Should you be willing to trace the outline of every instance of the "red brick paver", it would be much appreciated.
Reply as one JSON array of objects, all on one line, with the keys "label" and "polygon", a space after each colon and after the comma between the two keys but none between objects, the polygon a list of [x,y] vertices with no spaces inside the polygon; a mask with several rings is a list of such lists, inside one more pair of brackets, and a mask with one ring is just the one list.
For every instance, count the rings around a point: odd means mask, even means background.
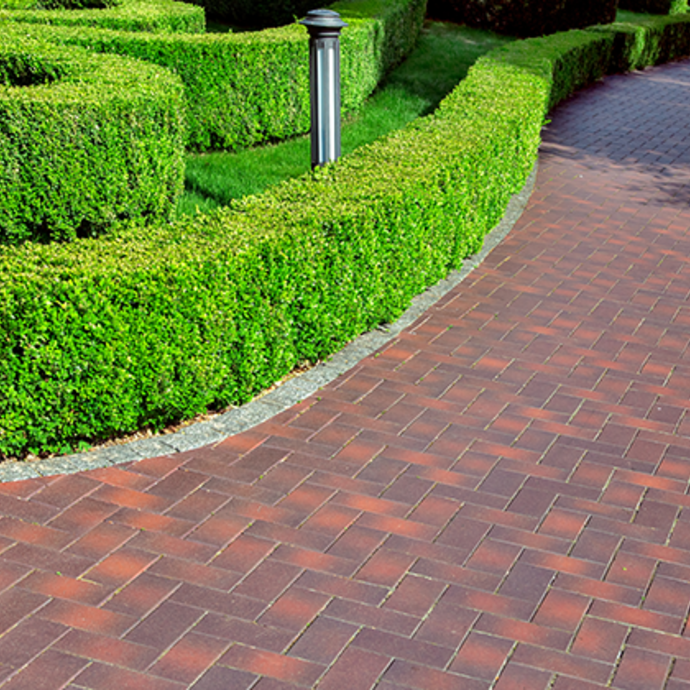
[{"label": "red brick paver", "polygon": [[473,274],[394,341],[306,401],[251,431],[197,451],[69,476],[0,485],[0,685],[3,689],[176,690],[402,689],[423,690],[680,690],[690,687],[690,413],[687,399],[690,381],[690,62],[611,79],[578,95],[556,111],[545,135],[536,190],[518,226]]}]

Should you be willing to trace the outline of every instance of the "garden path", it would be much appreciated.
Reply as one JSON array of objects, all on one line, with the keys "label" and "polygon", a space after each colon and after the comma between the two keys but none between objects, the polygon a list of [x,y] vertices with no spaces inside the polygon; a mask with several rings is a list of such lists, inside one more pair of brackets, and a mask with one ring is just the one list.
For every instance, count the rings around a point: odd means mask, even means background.
[{"label": "garden path", "polygon": [[690,61],[605,80],[556,109],[545,133],[534,196],[514,230],[470,276],[395,340],[308,399],[271,420],[209,448],[74,474],[0,484],[0,684],[1,690],[79,688],[98,690],[286,690],[290,689],[543,690],[690,690],[690,495],[690,234]]}]

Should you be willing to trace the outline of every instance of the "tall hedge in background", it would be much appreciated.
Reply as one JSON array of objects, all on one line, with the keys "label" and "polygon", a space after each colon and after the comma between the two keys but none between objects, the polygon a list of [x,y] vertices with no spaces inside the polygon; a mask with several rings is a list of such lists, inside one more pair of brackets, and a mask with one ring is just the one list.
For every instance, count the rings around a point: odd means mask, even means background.
[{"label": "tall hedge in background", "polygon": [[209,18],[228,23],[253,28],[264,28],[284,25],[304,16],[308,10],[324,6],[324,3],[319,0],[191,0],[196,4],[204,7]]},{"label": "tall hedge in background", "polygon": [[599,24],[607,24],[615,21],[618,0],[517,0],[429,0],[429,16],[466,23],[471,26],[506,34],[524,37],[544,35]]},{"label": "tall hedge in background", "polygon": [[620,9],[643,13],[666,15],[682,14],[688,11],[688,0],[620,0],[619,5]]},{"label": "tall hedge in background", "polygon": [[604,24],[610,24],[616,20],[616,11],[619,4],[619,0],[566,0],[566,4],[562,15],[558,20],[557,25],[554,30],[559,31],[567,30],[575,28],[583,28],[595,25]]}]

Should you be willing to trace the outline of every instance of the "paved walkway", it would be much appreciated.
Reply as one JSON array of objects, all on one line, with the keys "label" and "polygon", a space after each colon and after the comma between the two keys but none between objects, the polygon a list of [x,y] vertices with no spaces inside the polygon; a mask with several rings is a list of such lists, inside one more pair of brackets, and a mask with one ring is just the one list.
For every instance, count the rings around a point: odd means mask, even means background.
[{"label": "paved walkway", "polygon": [[0,685],[3,690],[77,688],[100,690],[256,690],[335,689],[498,690],[689,690],[690,686],[690,497],[687,492],[690,478],[690,62],[611,79],[577,96],[555,112],[544,143],[536,190],[522,221],[480,268],[400,337],[319,393],[275,419],[213,447],[80,474],[0,484]]}]

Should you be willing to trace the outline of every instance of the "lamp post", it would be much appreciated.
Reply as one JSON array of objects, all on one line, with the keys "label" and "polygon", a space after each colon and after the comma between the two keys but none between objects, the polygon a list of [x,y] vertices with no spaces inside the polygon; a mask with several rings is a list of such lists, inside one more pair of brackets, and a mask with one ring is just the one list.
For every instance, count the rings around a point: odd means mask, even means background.
[{"label": "lamp post", "polygon": [[310,89],[311,111],[311,157],[312,169],[335,160],[340,156],[341,149],[340,128],[340,30],[348,25],[343,22],[337,12],[325,9],[309,10],[305,18],[299,22],[307,27],[310,37]]}]

